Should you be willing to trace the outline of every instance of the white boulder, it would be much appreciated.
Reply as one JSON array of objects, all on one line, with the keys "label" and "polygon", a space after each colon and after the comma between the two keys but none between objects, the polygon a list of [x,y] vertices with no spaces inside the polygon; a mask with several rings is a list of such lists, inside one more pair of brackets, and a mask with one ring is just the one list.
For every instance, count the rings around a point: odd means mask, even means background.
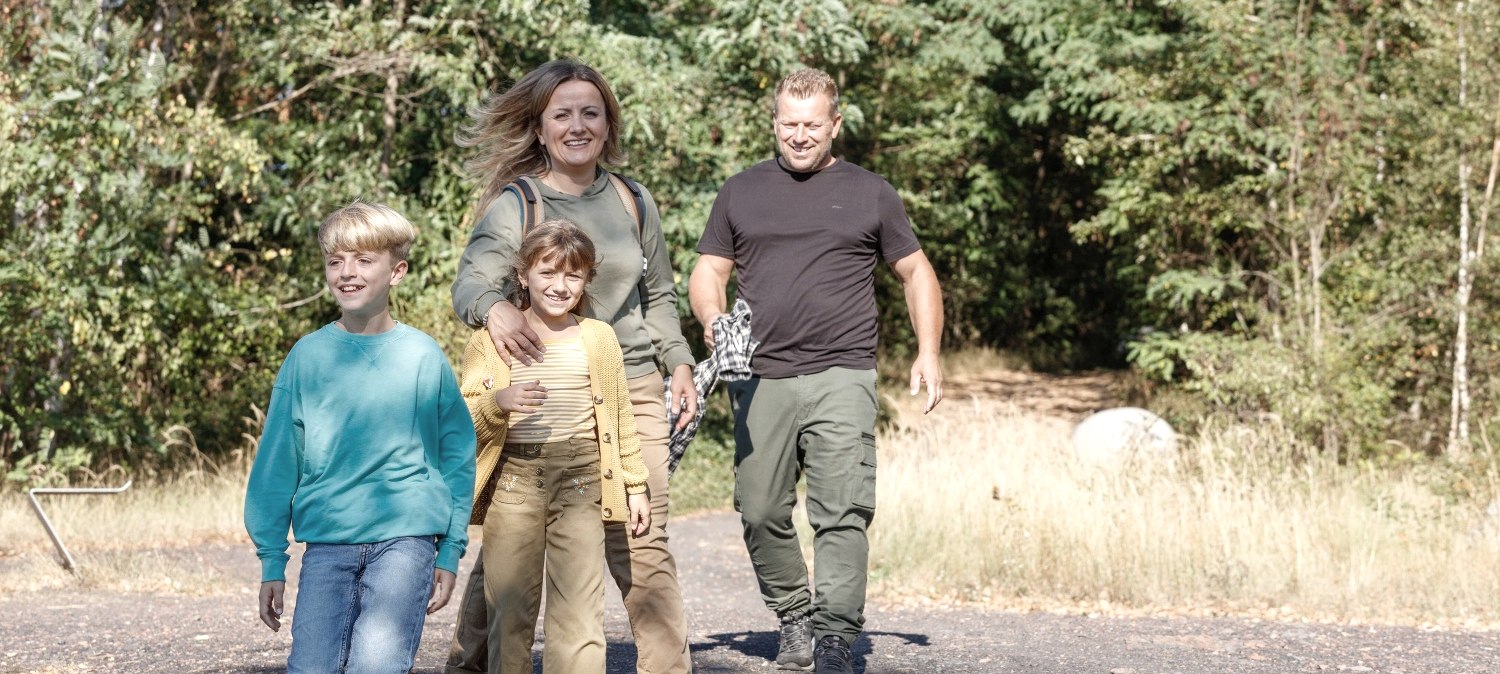
[{"label": "white boulder", "polygon": [[1177,435],[1167,422],[1148,410],[1132,407],[1104,409],[1087,417],[1074,428],[1071,438],[1071,443],[1075,456],[1085,462],[1103,464],[1117,464],[1135,461],[1155,462],[1171,462],[1177,457]]}]

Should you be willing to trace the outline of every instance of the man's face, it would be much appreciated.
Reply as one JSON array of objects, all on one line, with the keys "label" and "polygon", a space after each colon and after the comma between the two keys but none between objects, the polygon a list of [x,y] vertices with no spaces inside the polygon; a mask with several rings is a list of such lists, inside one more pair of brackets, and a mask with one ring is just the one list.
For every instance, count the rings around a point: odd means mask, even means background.
[{"label": "man's face", "polygon": [[807,98],[797,98],[787,93],[777,97],[774,125],[782,160],[787,169],[797,172],[809,172],[819,170],[833,163],[831,154],[832,142],[838,136],[842,120],[841,116],[833,113],[831,100],[825,94],[816,94]]}]

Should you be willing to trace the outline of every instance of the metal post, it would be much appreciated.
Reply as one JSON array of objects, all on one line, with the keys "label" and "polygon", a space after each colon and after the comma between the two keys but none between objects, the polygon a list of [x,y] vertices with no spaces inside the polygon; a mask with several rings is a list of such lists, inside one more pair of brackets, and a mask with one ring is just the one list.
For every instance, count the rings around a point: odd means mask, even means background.
[{"label": "metal post", "polygon": [[61,556],[64,568],[76,574],[78,573],[76,562],[60,538],[37,498],[37,494],[118,494],[123,492],[131,486],[134,480],[128,480],[123,485],[113,488],[33,488],[28,491],[28,498],[41,523],[59,552]]}]

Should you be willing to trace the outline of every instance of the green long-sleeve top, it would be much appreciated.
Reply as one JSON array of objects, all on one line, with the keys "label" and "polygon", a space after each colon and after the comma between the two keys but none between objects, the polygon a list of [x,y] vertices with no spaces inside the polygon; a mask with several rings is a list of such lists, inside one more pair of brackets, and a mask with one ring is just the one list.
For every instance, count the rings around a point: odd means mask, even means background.
[{"label": "green long-sleeve top", "polygon": [[402,324],[379,335],[355,335],[331,323],[299,340],[285,359],[276,379],[246,493],[244,520],[262,563],[262,581],[285,580],[289,527],[298,542],[345,544],[374,543],[407,536],[438,537],[437,567],[455,572],[465,549],[474,485],[476,435],[453,369],[437,342],[421,331]]},{"label": "green long-sleeve top", "polygon": [[[645,226],[640,227],[610,183],[608,174],[601,171],[597,179],[579,197],[560,192],[537,181],[545,219],[565,218],[575,223],[594,241],[599,257],[598,274],[586,289],[589,301],[582,314],[611,325],[622,348],[627,378],[647,375],[657,368],[656,356],[667,370],[695,362],[679,323],[674,276],[655,201],[645,192]],[[457,277],[452,287],[452,303],[460,319],[473,328],[480,326],[493,303],[504,300],[512,290],[514,262],[522,234],[522,217],[518,198],[508,191],[495,198],[479,220],[460,259]]]}]

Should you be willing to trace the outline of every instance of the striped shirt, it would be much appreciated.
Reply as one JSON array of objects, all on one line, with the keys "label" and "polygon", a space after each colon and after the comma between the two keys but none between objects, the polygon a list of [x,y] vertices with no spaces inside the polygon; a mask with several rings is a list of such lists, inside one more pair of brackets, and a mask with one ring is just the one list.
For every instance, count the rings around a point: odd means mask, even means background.
[{"label": "striped shirt", "polygon": [[511,381],[515,383],[538,381],[547,389],[547,398],[538,412],[527,414],[511,414],[506,442],[523,443],[541,443],[562,441],[577,438],[592,438],[595,434],[595,422],[591,397],[587,354],[579,337],[569,339],[543,340],[547,350],[545,360],[526,365],[518,362],[513,365]]}]

